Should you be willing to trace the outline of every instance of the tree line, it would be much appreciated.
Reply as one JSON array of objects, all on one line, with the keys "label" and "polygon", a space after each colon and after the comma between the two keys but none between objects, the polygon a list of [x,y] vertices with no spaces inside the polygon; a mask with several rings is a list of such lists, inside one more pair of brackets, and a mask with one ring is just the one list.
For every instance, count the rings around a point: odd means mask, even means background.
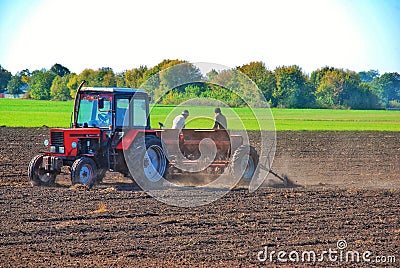
[{"label": "tree line", "polygon": [[[44,100],[71,100],[75,95],[77,87],[82,80],[86,80],[88,86],[126,87],[135,88],[142,86],[157,103],[168,104],[178,104],[186,100],[195,98],[204,99],[210,98],[220,100],[228,105],[237,107],[245,105],[245,99],[252,99],[254,94],[239,74],[244,74],[256,84],[271,107],[300,108],[368,109],[400,108],[400,76],[397,72],[380,74],[377,70],[358,72],[326,66],[314,71],[309,76],[297,65],[277,67],[272,71],[267,68],[263,62],[251,62],[230,70],[217,71],[212,70],[204,76],[197,67],[185,61],[179,60],[164,60],[152,68],[142,66],[118,73],[114,72],[112,68],[104,67],[96,70],[90,69],[83,70],[80,74],[72,73],[68,68],[57,63],[48,70],[44,69],[32,71],[25,69],[13,75],[0,65],[0,94],[6,90],[10,94],[22,94],[26,89],[25,98]],[[179,64],[183,65],[178,74],[170,72],[171,67]],[[185,83],[181,81],[183,77],[187,77],[188,81],[206,81]],[[231,91],[234,87],[241,88],[240,93]]]}]

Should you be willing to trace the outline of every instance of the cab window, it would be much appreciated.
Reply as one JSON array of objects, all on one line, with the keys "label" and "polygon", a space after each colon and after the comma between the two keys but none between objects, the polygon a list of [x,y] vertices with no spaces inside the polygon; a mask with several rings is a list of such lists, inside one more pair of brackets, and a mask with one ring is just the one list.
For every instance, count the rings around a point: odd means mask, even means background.
[{"label": "cab window", "polygon": [[133,126],[136,127],[146,127],[147,125],[147,110],[146,99],[136,98],[134,99],[133,100]]},{"label": "cab window", "polygon": [[[94,127],[106,127],[108,128],[111,123],[112,115],[111,111],[111,107],[112,97],[107,95],[82,94],[80,98],[79,109],[77,120],[77,125],[81,127],[83,126]],[[101,106],[98,104],[101,103]]]},{"label": "cab window", "polygon": [[129,125],[129,119],[127,112],[129,108],[129,98],[125,97],[127,98],[118,98],[116,101],[116,126],[117,128],[128,127]]}]

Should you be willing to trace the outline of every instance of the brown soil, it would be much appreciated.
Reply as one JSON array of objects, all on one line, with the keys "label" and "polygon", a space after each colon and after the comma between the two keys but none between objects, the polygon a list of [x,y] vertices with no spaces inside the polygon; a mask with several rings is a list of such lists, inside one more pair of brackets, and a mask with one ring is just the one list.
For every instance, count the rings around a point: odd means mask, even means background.
[{"label": "brown soil", "polygon": [[[384,132],[278,132],[277,152],[273,166],[274,171],[287,174],[290,179],[305,187],[283,188],[281,183],[271,176],[265,185],[252,194],[243,189],[235,189],[219,200],[206,206],[191,208],[183,208],[168,206],[152,198],[119,175],[109,174],[104,183],[89,190],[69,187],[68,174],[58,176],[56,187],[31,187],[28,182],[26,168],[31,158],[43,148],[43,140],[48,137],[48,129],[0,128],[0,267],[66,267],[87,266],[91,267],[190,266],[196,267],[207,266],[273,266],[277,265],[302,266],[365,266],[375,265],[400,266],[400,133]],[[321,262],[301,262],[301,252],[314,251],[319,254],[330,249],[338,251],[337,244],[338,240],[346,240],[348,247],[342,250],[343,261],[330,261],[326,254]],[[256,255],[266,247],[269,255],[272,251],[300,252],[300,262],[280,262],[276,254],[260,263]],[[371,252],[370,263],[364,262],[360,254],[360,262],[345,261],[346,251]],[[386,263],[379,262],[377,256],[386,257]]]}]

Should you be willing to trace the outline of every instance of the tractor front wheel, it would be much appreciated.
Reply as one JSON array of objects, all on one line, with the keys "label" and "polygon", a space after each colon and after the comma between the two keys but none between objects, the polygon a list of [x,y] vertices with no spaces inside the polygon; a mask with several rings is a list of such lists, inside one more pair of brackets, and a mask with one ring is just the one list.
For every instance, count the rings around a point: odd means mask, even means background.
[{"label": "tractor front wheel", "polygon": [[55,183],[56,175],[58,174],[54,173],[46,172],[42,164],[44,155],[41,154],[36,156],[30,161],[30,163],[28,167],[28,173],[30,181],[33,187],[34,186],[38,186],[42,185],[47,186],[52,185]]},{"label": "tractor front wheel", "polygon": [[76,159],[71,168],[71,181],[73,185],[76,184],[82,184],[91,187],[95,182],[96,181],[97,169],[95,162],[90,158],[86,157],[81,157],[83,158]]}]

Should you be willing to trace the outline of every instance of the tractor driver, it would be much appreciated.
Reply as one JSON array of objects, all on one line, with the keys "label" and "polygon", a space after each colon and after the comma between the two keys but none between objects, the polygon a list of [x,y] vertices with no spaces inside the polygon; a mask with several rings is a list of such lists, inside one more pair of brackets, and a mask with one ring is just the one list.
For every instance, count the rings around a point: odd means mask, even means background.
[{"label": "tractor driver", "polygon": [[96,119],[91,120],[89,123],[90,126],[97,127],[105,127],[109,128],[109,127],[112,123],[112,116],[111,103],[111,99],[104,97],[103,98],[101,107],[98,106],[99,104],[96,100],[93,105],[97,106],[97,111],[94,115]]},{"label": "tractor driver", "polygon": [[173,121],[172,129],[177,129],[181,130],[181,129],[185,128],[185,119],[189,116],[189,112],[188,110],[184,110],[181,114],[176,117],[175,118]]},{"label": "tractor driver", "polygon": [[112,117],[112,113],[110,110],[106,112],[102,112],[98,114],[99,122],[100,127],[109,127],[111,125]]}]

